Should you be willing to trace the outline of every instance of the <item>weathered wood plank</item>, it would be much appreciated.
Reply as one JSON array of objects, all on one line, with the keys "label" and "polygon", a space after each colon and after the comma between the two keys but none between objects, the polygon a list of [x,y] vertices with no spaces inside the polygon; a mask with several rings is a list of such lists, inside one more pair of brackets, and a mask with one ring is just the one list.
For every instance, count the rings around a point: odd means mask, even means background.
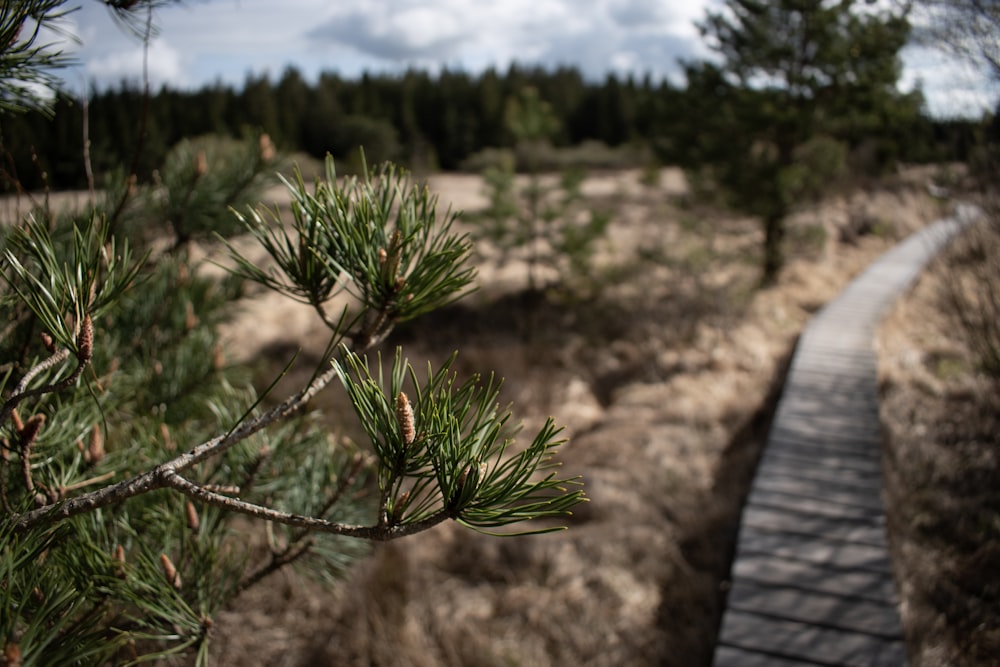
[{"label": "weathered wood plank", "polygon": [[828,474],[811,476],[802,474],[801,469],[790,472],[773,469],[756,481],[755,488],[778,491],[802,495],[809,495],[820,489],[822,497],[829,497],[829,494],[856,494],[860,495],[873,494],[881,499],[882,487],[880,475],[873,475],[859,479],[852,479],[846,478],[833,471]]},{"label": "weathered wood plank", "polygon": [[838,540],[822,536],[796,534],[792,532],[776,531],[745,525],[740,532],[740,553],[765,553],[784,558],[795,559],[816,564],[832,563],[841,568],[854,568],[868,571],[891,574],[890,562],[886,548]]},{"label": "weathered wood plank", "polygon": [[761,504],[768,507],[789,506],[799,513],[807,513],[817,517],[865,522],[879,520],[883,517],[883,506],[879,495],[867,494],[854,499],[823,497],[823,494],[818,492],[810,495],[794,494],[755,487],[748,498],[748,509]]},{"label": "weathered wood plank", "polygon": [[843,452],[836,453],[816,448],[810,452],[797,451],[791,447],[775,446],[773,450],[766,452],[758,469],[762,474],[771,469],[782,474],[800,474],[805,477],[826,478],[828,474],[841,475],[848,480],[868,480],[874,477],[881,481],[881,471],[880,462],[870,457],[860,457]]},{"label": "weathered wood plank", "polygon": [[899,640],[902,635],[899,617],[894,604],[835,593],[802,590],[782,585],[766,584],[737,579],[729,593],[728,608],[789,620],[813,624],[828,628],[860,633],[891,641]]},{"label": "weathered wood plank", "polygon": [[718,667],[801,667],[803,661],[796,659],[790,659],[758,651],[752,651],[730,646],[723,645],[718,647],[715,653],[715,660],[714,664]]},{"label": "weathered wood plank", "polygon": [[842,471],[849,476],[844,477],[845,481],[867,480],[873,477],[881,481],[881,459],[868,455],[859,455],[857,451],[829,448],[822,444],[815,444],[809,447],[795,447],[793,443],[774,441],[770,443],[771,449],[766,450],[757,469],[764,472],[772,468],[775,473],[802,475],[806,477],[828,478],[826,473],[837,474]]},{"label": "weathered wood plank", "polygon": [[893,599],[895,589],[893,580],[883,573],[853,569],[841,569],[826,563],[819,564],[800,560],[777,558],[769,554],[746,553],[735,561],[732,574],[734,580],[742,579],[765,584],[788,585],[792,582],[801,589],[829,593],[847,595],[859,598],[880,601]]},{"label": "weathered wood plank", "polygon": [[743,525],[831,537],[836,539],[864,542],[877,546],[885,546],[885,519],[880,505],[876,506],[861,507],[831,502],[829,507],[822,507],[822,499],[775,494],[769,497],[759,496],[743,511]]},{"label": "weathered wood plank", "polygon": [[[906,662],[905,648],[901,640],[890,640],[864,633],[846,631],[803,622],[771,617],[733,609],[726,617],[719,646],[734,648],[746,653],[758,653],[774,657],[776,662],[759,664],[784,664],[881,667],[898,667]],[[725,660],[741,656],[722,653],[716,656],[715,667],[739,667],[744,663]]]}]

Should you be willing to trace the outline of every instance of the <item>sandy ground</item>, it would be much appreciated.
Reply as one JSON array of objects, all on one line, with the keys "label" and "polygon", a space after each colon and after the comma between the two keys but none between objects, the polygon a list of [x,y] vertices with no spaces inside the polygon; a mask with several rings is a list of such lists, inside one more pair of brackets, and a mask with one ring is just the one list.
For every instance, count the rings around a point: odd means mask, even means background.
[{"label": "sandy ground", "polygon": [[[758,225],[689,204],[680,171],[665,170],[657,187],[641,186],[638,172],[600,175],[584,184],[591,202],[614,210],[612,230],[598,255],[603,285],[598,293],[578,302],[529,299],[524,294],[523,266],[480,264],[481,290],[463,303],[401,329],[389,345],[402,344],[410,360],[440,360],[459,348],[459,370],[495,371],[506,378],[505,393],[530,431],[551,413],[571,437],[561,454],[566,472],[584,476],[589,502],[569,520],[569,531],[531,538],[491,539],[451,525],[376,548],[339,587],[328,591],[292,573],[281,573],[245,595],[216,624],[213,654],[220,665],[709,665],[724,593],[735,525],[789,354],[802,325],[855,274],[900,238],[939,216],[943,207],[925,194],[928,171],[891,179],[876,191],[838,195],[795,216],[788,239],[794,256],[775,288],[755,289]],[[324,337],[307,310],[267,296],[256,299],[229,331],[231,358],[281,362],[290,349],[318,345]],[[485,203],[479,178],[446,174],[429,179],[443,206],[474,212]],[[342,399],[331,395],[316,402],[336,421],[345,414]]]}]

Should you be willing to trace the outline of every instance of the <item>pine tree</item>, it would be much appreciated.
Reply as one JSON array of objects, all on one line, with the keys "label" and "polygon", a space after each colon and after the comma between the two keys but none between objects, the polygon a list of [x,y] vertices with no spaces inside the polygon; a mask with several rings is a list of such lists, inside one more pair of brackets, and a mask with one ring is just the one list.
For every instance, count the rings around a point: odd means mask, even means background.
[{"label": "pine tree", "polygon": [[[121,173],[81,212],[57,216],[40,201],[24,218],[0,229],[0,646],[6,665],[128,664],[183,654],[204,665],[215,613],[239,603],[241,593],[282,568],[296,564],[321,577],[334,577],[372,541],[401,538],[450,520],[486,533],[547,532],[583,498],[576,479],[562,479],[552,457],[561,440],[551,420],[523,445],[514,445],[517,428],[498,403],[499,381],[474,377],[460,382],[450,365],[419,372],[398,349],[384,359],[373,351],[394,326],[458,299],[473,281],[469,239],[453,231],[454,216],[438,217],[434,198],[391,164],[340,179],[328,159],[325,176],[309,186],[299,177],[284,181],[292,198],[290,221],[253,202],[278,157],[266,134],[243,141],[184,142],[171,150],[156,182]],[[254,391],[244,369],[227,364],[217,329],[252,283],[311,305],[331,334],[321,362],[306,385],[280,403]],[[187,251],[191,240],[225,242],[239,232],[258,244],[271,259],[263,267],[230,246],[232,274],[217,280],[197,270]],[[335,438],[308,407],[312,396],[338,386],[344,390],[369,441],[362,446]],[[55,16],[62,2],[3,4],[0,26]],[[109,3],[127,26],[143,26],[142,16],[161,2]],[[46,67],[53,63],[22,34],[0,51],[35,54]],[[7,70],[0,86],[5,100],[23,79]],[[41,98],[19,100],[3,113],[47,102]],[[252,540],[239,518],[268,529]],[[35,80],[47,70],[28,68],[26,78]]]},{"label": "pine tree", "polygon": [[[900,74],[899,50],[905,45],[909,29],[905,15],[848,0],[726,0],[722,11],[710,11],[699,27],[709,46],[721,57],[721,66],[710,63],[688,66],[689,84],[710,86],[701,92],[714,98],[717,112],[704,117],[702,159],[716,166],[715,174],[734,206],[760,217],[765,231],[763,282],[773,282],[783,264],[782,245],[786,217],[795,203],[818,194],[803,186],[803,170],[816,170],[818,165],[803,163],[802,156],[816,153],[806,146],[812,139],[833,136],[847,124],[861,123],[870,132],[874,125],[888,126],[887,118],[878,114],[895,95],[895,85]],[[827,173],[809,181],[827,181]]]}]

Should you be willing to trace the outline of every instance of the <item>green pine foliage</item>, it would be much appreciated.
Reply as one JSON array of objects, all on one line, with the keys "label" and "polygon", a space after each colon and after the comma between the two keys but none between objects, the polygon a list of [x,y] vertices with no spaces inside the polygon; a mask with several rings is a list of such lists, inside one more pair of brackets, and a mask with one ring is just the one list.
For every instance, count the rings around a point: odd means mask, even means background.
[{"label": "green pine foliage", "polygon": [[0,114],[15,113],[36,109],[49,116],[52,110],[50,93],[57,88],[58,79],[53,71],[69,63],[69,58],[53,45],[42,41],[42,27],[52,24],[70,13],[63,0],[21,0],[17,3],[4,2],[0,18],[0,80],[8,82],[0,98]]}]

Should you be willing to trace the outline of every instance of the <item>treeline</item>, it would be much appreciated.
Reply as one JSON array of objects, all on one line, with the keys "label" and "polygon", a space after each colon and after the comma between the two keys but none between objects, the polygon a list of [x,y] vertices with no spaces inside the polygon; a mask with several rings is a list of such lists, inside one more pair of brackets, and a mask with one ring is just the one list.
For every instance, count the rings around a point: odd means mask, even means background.
[{"label": "treeline", "polygon": [[[323,73],[315,83],[307,82],[298,70],[289,67],[277,81],[251,75],[240,90],[218,84],[190,92],[164,88],[147,97],[140,86],[124,83],[115,89],[92,92],[86,104],[67,95],[59,98],[51,118],[39,113],[0,117],[5,189],[17,180],[25,187],[80,188],[87,184],[83,155],[84,136],[88,136],[90,162],[96,178],[119,168],[149,180],[171,146],[182,139],[207,134],[238,135],[249,130],[267,132],[280,150],[345,158],[361,144],[371,162],[392,159],[415,168],[457,170],[483,148],[512,146],[514,142],[504,118],[508,100],[530,86],[549,104],[559,124],[552,142],[558,147],[592,141],[615,147],[632,144],[664,164],[689,164],[697,159],[700,134],[713,124],[705,122],[713,107],[713,89],[703,82],[681,88],[664,81],[609,75],[601,82],[590,82],[576,68],[551,69],[512,67],[502,73],[492,69],[477,75],[447,69],[435,75],[420,71],[346,79],[334,73]],[[898,160],[913,162],[962,159],[977,139],[979,123],[968,121],[935,121],[920,112],[922,98],[917,93],[899,96],[892,107],[881,109],[878,136],[842,136],[854,149],[863,149],[874,168]],[[142,135],[142,151],[135,150]]]}]

